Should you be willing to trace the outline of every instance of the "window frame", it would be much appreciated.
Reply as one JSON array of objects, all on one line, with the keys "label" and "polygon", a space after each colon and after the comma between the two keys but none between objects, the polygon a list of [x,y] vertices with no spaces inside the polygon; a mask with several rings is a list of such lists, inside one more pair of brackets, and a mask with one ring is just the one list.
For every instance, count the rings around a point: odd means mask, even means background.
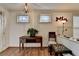
[{"label": "window frame", "polygon": [[[50,14],[40,14],[39,17],[39,23],[52,23],[52,15]],[[40,17],[42,16],[49,16],[50,17],[48,22],[40,22]]]},{"label": "window frame", "polygon": [[[19,23],[29,23],[30,21],[30,17],[27,15],[17,15],[16,19],[17,17],[16,22]],[[28,22],[23,22],[19,21],[19,16],[28,16]]]},{"label": "window frame", "polygon": [[[73,16],[73,36],[74,38],[79,38],[78,34],[79,34],[79,26],[75,26],[77,24],[79,25],[78,23],[75,23],[79,21],[76,21],[76,20],[79,20],[77,19],[75,20],[76,17],[78,17],[79,18],[79,16],[78,15],[75,15]],[[74,22],[75,21],[75,22]]]}]

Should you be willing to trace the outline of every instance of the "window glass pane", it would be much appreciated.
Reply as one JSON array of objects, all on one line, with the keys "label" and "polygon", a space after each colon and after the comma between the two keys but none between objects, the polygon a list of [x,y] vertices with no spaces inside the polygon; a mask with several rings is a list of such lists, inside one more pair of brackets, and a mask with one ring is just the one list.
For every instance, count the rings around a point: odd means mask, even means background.
[{"label": "window glass pane", "polygon": [[73,16],[73,27],[79,27],[79,16]]},{"label": "window glass pane", "polygon": [[73,16],[73,37],[75,38],[79,38],[79,16]]},{"label": "window glass pane", "polygon": [[17,21],[20,22],[29,22],[29,16],[18,16],[18,17]]},{"label": "window glass pane", "polygon": [[49,16],[40,16],[40,22],[51,22],[51,17]]}]

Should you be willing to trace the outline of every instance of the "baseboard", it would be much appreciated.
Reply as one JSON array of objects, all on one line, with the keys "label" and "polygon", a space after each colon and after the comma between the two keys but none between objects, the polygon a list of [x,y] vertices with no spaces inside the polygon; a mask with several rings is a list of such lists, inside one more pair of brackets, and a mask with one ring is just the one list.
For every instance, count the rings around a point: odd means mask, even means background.
[{"label": "baseboard", "polygon": [[1,53],[8,49],[10,47],[8,47],[6,48],[0,52]]}]

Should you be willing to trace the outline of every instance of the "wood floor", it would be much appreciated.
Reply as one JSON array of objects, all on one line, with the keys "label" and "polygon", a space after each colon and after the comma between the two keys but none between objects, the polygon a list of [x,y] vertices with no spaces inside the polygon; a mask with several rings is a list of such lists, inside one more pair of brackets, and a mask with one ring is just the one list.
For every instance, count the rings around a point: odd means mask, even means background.
[{"label": "wood floor", "polygon": [[17,48],[14,48],[10,47],[4,51],[0,53],[0,56],[50,56],[48,52],[48,48],[42,48],[44,49],[38,48],[26,48],[23,50],[19,51],[19,50],[18,46]]}]

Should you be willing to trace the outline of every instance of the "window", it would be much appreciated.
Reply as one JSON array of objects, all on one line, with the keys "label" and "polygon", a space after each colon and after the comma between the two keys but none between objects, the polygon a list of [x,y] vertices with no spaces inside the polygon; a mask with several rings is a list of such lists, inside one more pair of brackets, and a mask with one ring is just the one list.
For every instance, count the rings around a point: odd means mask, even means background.
[{"label": "window", "polygon": [[29,22],[29,16],[25,15],[27,16],[17,16],[17,22]]},{"label": "window", "polygon": [[73,16],[73,27],[79,27],[79,16]]},{"label": "window", "polygon": [[75,38],[79,38],[79,16],[73,16],[73,37]]},{"label": "window", "polygon": [[40,22],[42,22],[46,23],[51,22],[51,16],[49,15],[40,15]]}]

